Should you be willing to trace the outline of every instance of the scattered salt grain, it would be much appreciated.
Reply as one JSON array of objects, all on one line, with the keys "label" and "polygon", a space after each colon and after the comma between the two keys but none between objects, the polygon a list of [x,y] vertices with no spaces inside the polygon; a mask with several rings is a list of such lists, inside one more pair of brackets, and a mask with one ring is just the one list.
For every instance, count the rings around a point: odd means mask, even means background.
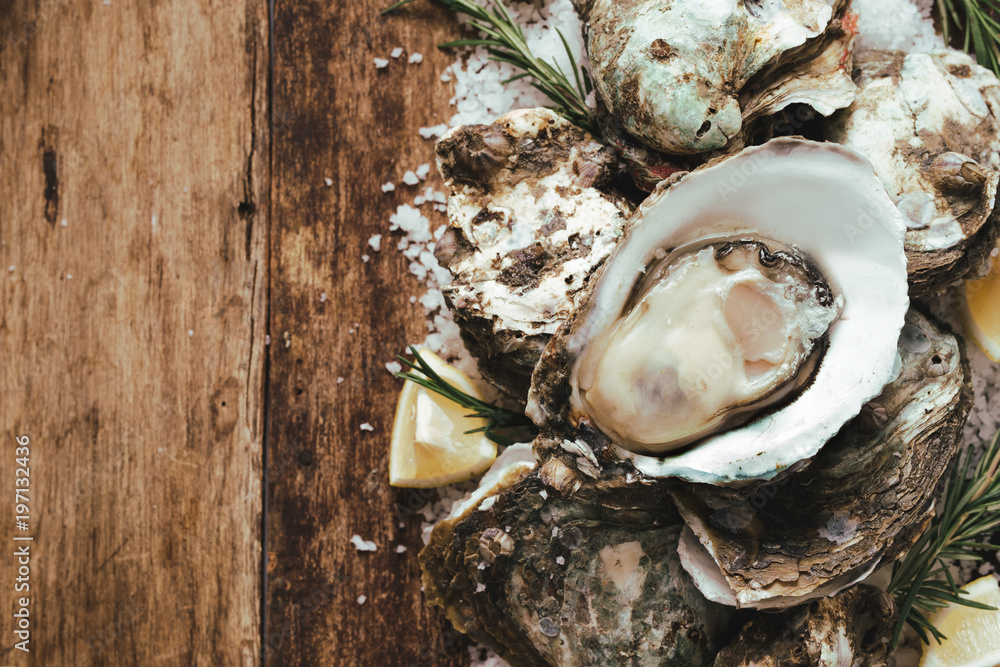
[{"label": "scattered salt grain", "polygon": [[374,58],[374,63],[376,68],[381,69],[386,67],[389,63],[389,59],[378,58]]},{"label": "scattered salt grain", "polygon": [[363,605],[366,601],[367,599],[365,595],[361,595],[357,598],[357,602],[359,605]]},{"label": "scattered salt grain", "polygon": [[16,267],[15,265],[10,265],[9,268],[9,272],[14,272]]},{"label": "scattered salt grain", "polygon": [[440,79],[442,82],[449,82],[453,79],[452,78],[447,72],[445,72],[441,74]]},{"label": "scattered salt grain", "polygon": [[322,292],[319,298],[320,302],[323,303],[327,300],[328,297],[326,292]]},{"label": "scattered salt grain", "polygon": [[374,427],[370,425],[370,424],[366,422],[367,423],[362,423],[359,428],[363,431],[367,431],[370,432],[374,431]]},{"label": "scattered salt grain", "polygon": [[373,552],[377,550],[377,544],[373,541],[365,540],[355,533],[351,538],[350,541],[358,551],[362,551]]},{"label": "scattered salt grain", "polygon": [[398,545],[395,550],[397,554],[401,554],[406,552],[408,548],[404,545]]},{"label": "scattered salt grain", "polygon": [[419,181],[418,176],[412,171],[407,171],[403,177],[403,182],[408,185],[416,185]]},{"label": "scattered salt grain", "polygon": [[386,182],[388,183],[384,183],[381,187],[382,192],[385,193],[395,190],[395,185],[391,182]]},{"label": "scattered salt grain", "polygon": [[430,170],[430,163],[423,163],[417,167],[416,172],[416,176],[421,180],[426,179],[429,174]]},{"label": "scattered salt grain", "polygon": [[66,279],[69,280],[73,278],[72,274],[66,274]]},{"label": "scattered salt grain", "polygon": [[393,374],[398,373],[402,371],[402,366],[399,362],[393,361],[385,364],[386,369]]},{"label": "scattered salt grain", "polygon": [[410,55],[408,59],[408,63],[413,64],[417,64],[422,62],[423,58],[422,53],[416,52]]},{"label": "scattered salt grain", "polygon": [[381,234],[376,234],[369,238],[368,243],[374,251],[379,251],[381,247]]},{"label": "scattered salt grain", "polygon": [[448,129],[447,124],[440,124],[434,126],[418,128],[418,134],[425,139],[429,139],[439,137],[446,133]]},{"label": "scattered salt grain", "polygon": [[366,254],[363,254],[361,257],[362,261],[366,263],[370,260],[370,256]]},{"label": "scattered salt grain", "polygon": [[556,560],[557,564],[562,565],[566,564],[565,563],[565,558],[562,556],[557,556],[555,560]]},{"label": "scattered salt grain", "polygon": [[193,337],[194,333],[195,332],[191,329],[190,328],[187,332],[187,334],[189,337]]},{"label": "scattered salt grain", "polygon": [[409,301],[412,305],[413,304],[417,302],[417,297],[415,296],[411,296],[409,297]]},{"label": "scattered salt grain", "polygon": [[67,227],[68,223],[68,220],[66,219],[62,219],[61,222],[61,226],[63,227]]},{"label": "scattered salt grain", "polygon": [[337,383],[339,384],[344,382],[345,378],[341,376],[338,376],[336,380]]},{"label": "scattered salt grain", "polygon": [[333,184],[333,180],[328,177],[324,177],[324,182],[327,187],[331,187]]},{"label": "scattered salt grain", "polygon": [[539,495],[544,499],[548,499],[548,495],[547,490],[543,489],[539,491]]},{"label": "scattered salt grain", "polygon": [[390,56],[393,58],[399,58],[403,53],[403,49],[400,47],[396,47],[390,52]]}]

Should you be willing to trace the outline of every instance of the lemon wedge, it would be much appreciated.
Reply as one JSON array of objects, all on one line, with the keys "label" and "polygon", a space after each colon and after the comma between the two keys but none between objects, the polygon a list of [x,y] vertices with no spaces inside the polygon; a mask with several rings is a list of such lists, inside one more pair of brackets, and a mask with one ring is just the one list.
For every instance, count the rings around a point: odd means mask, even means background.
[{"label": "lemon wedge", "polygon": [[988,276],[979,280],[965,282],[966,306],[964,316],[966,330],[983,352],[995,362],[1000,362],[1000,257],[994,258],[992,270]]},{"label": "lemon wedge", "polygon": [[[486,420],[467,417],[469,410],[437,393],[408,380],[402,389],[395,414],[390,451],[390,485],[400,487],[427,488],[440,486],[469,479],[485,471],[497,457],[497,445],[480,432],[472,433],[466,432],[486,425]],[[428,350],[419,350],[420,357],[444,380],[463,392],[482,400],[482,395],[467,376]]]},{"label": "lemon wedge", "polygon": [[952,604],[936,613],[929,621],[948,638],[939,644],[933,640],[926,648],[919,667],[995,667],[1000,664],[1000,583],[995,576],[987,576],[974,581],[963,588],[968,594],[970,600],[997,607],[995,611],[981,610],[956,604]]}]

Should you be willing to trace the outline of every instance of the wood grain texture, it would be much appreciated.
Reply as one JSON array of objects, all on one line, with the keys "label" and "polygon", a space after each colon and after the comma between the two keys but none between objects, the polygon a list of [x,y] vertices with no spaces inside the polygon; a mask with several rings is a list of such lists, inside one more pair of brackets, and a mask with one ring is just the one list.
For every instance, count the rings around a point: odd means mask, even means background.
[{"label": "wood grain texture", "polygon": [[[414,3],[400,16],[379,18],[384,1],[306,3],[278,0],[275,12],[274,116],[271,263],[271,344],[269,348],[269,570],[266,645],[269,665],[447,665],[467,662],[465,644],[440,616],[425,610],[416,557],[421,546],[419,509],[429,501],[425,496],[388,487],[388,444],[399,385],[384,364],[427,333],[422,307],[408,301],[423,290],[406,269],[407,260],[393,248],[399,236],[388,232],[388,218],[400,203],[409,203],[423,189],[402,185],[403,173],[433,159],[433,142],[419,138],[418,128],[445,122],[450,116],[450,85],[440,81],[441,72],[455,57],[434,47],[459,33],[455,20],[446,10],[427,2]],[[377,552],[360,553],[349,542],[353,534],[377,542]],[[382,70],[374,67],[374,57],[386,58],[397,45],[407,51]],[[382,234],[383,250],[375,253],[367,244],[373,234]],[[406,64],[409,54],[422,53],[422,64]],[[396,182],[396,192],[381,193],[381,183]],[[433,169],[427,184],[444,189]],[[409,549],[402,555],[394,551],[400,543]],[[364,422],[375,428],[370,432],[359,430]]]},{"label": "wood grain texture", "polygon": [[[259,2],[95,2],[91,0],[17,0],[0,4],[0,353],[0,535],[4,555],[0,665],[249,665],[259,663],[262,442],[268,168],[266,4]],[[14,437],[24,434],[31,438],[32,634],[30,655],[12,649]]]}]

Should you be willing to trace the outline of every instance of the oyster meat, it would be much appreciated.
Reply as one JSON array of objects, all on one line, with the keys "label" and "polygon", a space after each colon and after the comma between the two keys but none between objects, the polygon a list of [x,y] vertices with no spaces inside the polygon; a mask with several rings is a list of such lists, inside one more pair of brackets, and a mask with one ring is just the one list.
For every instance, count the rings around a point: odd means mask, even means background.
[{"label": "oyster meat", "polygon": [[850,147],[869,159],[907,224],[906,249],[913,294],[932,293],[962,278],[982,264],[996,243],[1000,217],[994,210],[1000,176],[1000,82],[992,72],[977,65],[969,55],[952,51],[917,53],[870,51],[858,57],[855,78],[860,90],[854,105],[823,122],[826,138]]},{"label": "oyster meat", "polygon": [[744,145],[754,119],[796,103],[806,103],[826,115],[851,103],[856,89],[849,76],[855,17],[848,12],[848,0],[789,0],[779,3],[746,0],[576,0],[576,6],[586,25],[588,55],[597,93],[610,115],[641,143],[669,154],[693,154],[734,146],[737,150]]},{"label": "oyster meat", "polygon": [[544,484],[530,460],[530,447],[517,445],[508,449],[471,499],[457,507],[450,518],[436,525],[426,548],[419,554],[427,603],[443,607],[455,627],[488,646],[513,665],[710,665],[724,640],[732,612],[703,598],[681,566],[676,552],[681,526],[667,498],[647,510],[617,510],[561,494]]},{"label": "oyster meat", "polygon": [[961,339],[918,311],[911,308],[899,338],[900,371],[896,378],[825,446],[806,468],[769,482],[730,487],[682,483],[672,493],[689,528],[680,548],[682,560],[703,593],[713,601],[745,607],[784,607],[833,592],[869,575],[877,566],[891,562],[913,546],[933,514],[934,501],[958,448],[973,396],[969,366]]},{"label": "oyster meat", "polygon": [[513,111],[490,125],[462,126],[451,131],[437,143],[438,166],[451,191],[448,207],[450,228],[435,249],[440,263],[450,270],[455,280],[443,290],[469,350],[478,358],[482,375],[515,399],[525,400],[532,371],[547,341],[569,314],[591,274],[614,248],[633,206],[613,186],[619,167],[614,152],[546,108]]},{"label": "oyster meat", "polygon": [[670,477],[715,484],[772,478],[810,458],[893,377],[897,338],[908,306],[902,220],[865,160],[842,147],[794,139],[778,139],[684,176],[676,176],[663,183],[631,219],[623,239],[587,290],[587,298],[548,345],[534,376],[527,412],[549,437],[536,440],[536,454],[543,463],[555,456],[604,488]]}]

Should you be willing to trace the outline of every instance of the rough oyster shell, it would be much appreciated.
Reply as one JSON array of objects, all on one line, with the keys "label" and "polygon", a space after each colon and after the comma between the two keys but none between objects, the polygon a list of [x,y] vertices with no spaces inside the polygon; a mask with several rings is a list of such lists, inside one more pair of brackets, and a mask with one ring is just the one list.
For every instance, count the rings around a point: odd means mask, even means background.
[{"label": "rough oyster shell", "polygon": [[730,615],[727,609],[704,600],[681,567],[676,551],[680,530],[678,518],[667,500],[648,510],[615,510],[577,498],[565,497],[545,485],[524,459],[506,472],[493,472],[470,501],[455,509],[452,517],[436,525],[420,558],[427,604],[441,606],[456,628],[488,646],[514,665],[657,665],[666,663],[696,666],[711,664]]},{"label": "rough oyster shell", "polygon": [[1000,216],[993,214],[1000,176],[1000,82],[992,72],[977,65],[969,55],[952,51],[907,54],[902,52],[871,51],[859,56],[854,76],[860,90],[854,104],[825,122],[825,137],[854,149],[869,159],[907,224],[906,249],[913,294],[932,293],[964,277],[983,262],[996,242]]},{"label": "rough oyster shell", "polygon": [[[780,138],[683,177],[676,176],[661,185],[630,221],[626,236],[588,289],[587,301],[549,344],[535,372],[527,412],[541,428],[557,437],[536,440],[536,454],[543,462],[555,456],[606,488],[627,486],[635,480],[674,477],[711,484],[770,478],[812,456],[891,379],[897,339],[908,304],[901,218],[866,162],[854,153],[835,145]],[[792,246],[813,257],[843,294],[846,309],[829,333],[829,346],[811,386],[788,404],[739,428],[716,435],[681,453],[663,458],[632,454],[617,447],[593,427],[575,390],[575,365],[588,341],[615,322],[627,303],[634,284],[657,254],[700,238],[738,233],[737,227]],[[581,469],[580,460],[593,460],[593,466]],[[573,455],[567,448],[587,453]]]},{"label": "rough oyster shell", "polygon": [[753,119],[777,111],[792,103],[806,103],[827,115],[852,103],[855,88],[849,76],[855,16],[847,14],[848,0],[790,0],[780,3],[728,0],[577,0],[576,5],[587,26],[588,55],[598,95],[627,132],[654,149],[673,154],[700,153],[732,145],[740,149]]},{"label": "rough oyster shell", "polygon": [[437,143],[438,166],[451,192],[448,205],[450,228],[437,247],[436,256],[455,278],[443,291],[469,350],[478,358],[482,375],[514,398],[525,399],[532,371],[548,339],[567,316],[590,275],[612,250],[633,207],[611,184],[619,169],[614,152],[546,108],[513,111],[490,125],[463,126],[452,130]]},{"label": "rough oyster shell", "polygon": [[891,597],[878,588],[862,584],[831,598],[819,599],[807,605],[777,614],[761,614],[746,624],[735,642],[720,652],[715,663],[716,667],[787,667],[795,665],[808,665],[814,667],[883,667],[891,650],[890,638],[899,614]]},{"label": "rough oyster shell", "polygon": [[720,603],[762,608],[790,606],[848,585],[870,573],[876,566],[895,560],[913,545],[932,516],[936,495],[959,445],[973,398],[970,369],[961,339],[912,308],[899,338],[900,374],[865,409],[825,446],[807,468],[769,483],[727,488],[698,484],[684,485],[672,491],[679,508],[693,534],[687,534],[681,546],[681,559],[706,597]]}]

